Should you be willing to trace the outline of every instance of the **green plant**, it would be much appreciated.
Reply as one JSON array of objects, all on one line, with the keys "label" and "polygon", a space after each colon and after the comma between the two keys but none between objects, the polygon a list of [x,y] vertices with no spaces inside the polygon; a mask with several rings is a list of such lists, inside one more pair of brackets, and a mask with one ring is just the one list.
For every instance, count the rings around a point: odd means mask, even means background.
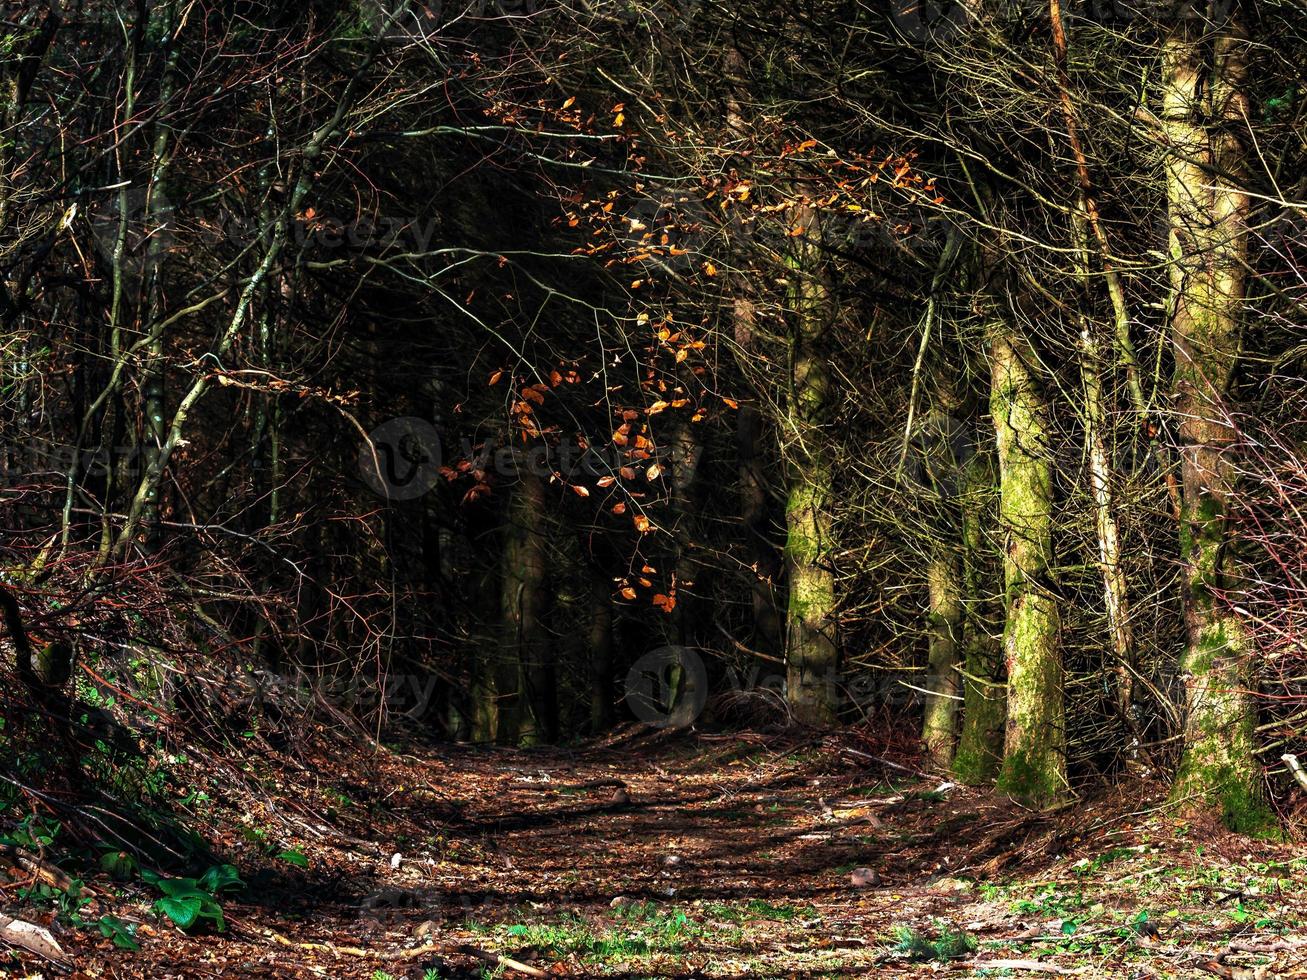
[{"label": "green plant", "polygon": [[109,850],[101,855],[98,863],[101,870],[111,876],[115,881],[124,882],[129,881],[138,869],[136,859],[126,851]]},{"label": "green plant", "polygon": [[101,935],[112,940],[117,948],[133,951],[138,951],[141,945],[135,938],[136,926],[126,922],[116,917],[106,915],[100,918],[98,925]]},{"label": "green plant", "polygon": [[903,925],[893,926],[891,952],[910,961],[928,961],[945,962],[970,955],[978,946],[976,939],[964,930],[955,930],[949,925],[938,921],[934,923],[935,936]]},{"label": "green plant", "polygon": [[278,852],[276,857],[290,864],[303,868],[307,868],[309,863],[306,855],[301,851],[297,849],[289,849]]},{"label": "green plant", "polygon": [[243,887],[244,883],[232,865],[223,864],[210,867],[200,878],[165,878],[153,872],[144,872],[143,877],[162,892],[162,897],[155,902],[153,907],[156,912],[165,915],[183,930],[190,929],[198,923],[208,920],[213,922],[218,931],[225,931],[225,923],[217,896],[222,891]]},{"label": "green plant", "polygon": [[9,835],[3,841],[30,850],[40,851],[51,845],[61,829],[60,821],[41,817],[35,814],[30,814],[19,821]]}]

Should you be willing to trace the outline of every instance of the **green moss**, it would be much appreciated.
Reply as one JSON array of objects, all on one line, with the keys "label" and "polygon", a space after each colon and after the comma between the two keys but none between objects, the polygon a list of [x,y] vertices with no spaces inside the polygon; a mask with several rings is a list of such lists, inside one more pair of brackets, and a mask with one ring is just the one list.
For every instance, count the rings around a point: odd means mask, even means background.
[{"label": "green moss", "polygon": [[1191,809],[1201,808],[1211,801],[1218,802],[1222,823],[1230,830],[1251,836],[1268,839],[1281,839],[1283,832],[1278,820],[1259,792],[1255,773],[1246,773],[1230,765],[1222,763],[1200,764],[1190,756],[1185,762],[1177,776],[1173,797]]},{"label": "green moss", "polygon": [[953,772],[957,779],[965,785],[983,785],[993,780],[1000,767],[1001,760],[998,754],[987,747],[964,738],[959,744],[953,762]]},{"label": "green moss", "polygon": [[1033,805],[1043,805],[1058,799],[1063,787],[1055,760],[1045,754],[1037,756],[1022,747],[1009,754],[1004,760],[997,781],[997,788],[1022,802]]}]

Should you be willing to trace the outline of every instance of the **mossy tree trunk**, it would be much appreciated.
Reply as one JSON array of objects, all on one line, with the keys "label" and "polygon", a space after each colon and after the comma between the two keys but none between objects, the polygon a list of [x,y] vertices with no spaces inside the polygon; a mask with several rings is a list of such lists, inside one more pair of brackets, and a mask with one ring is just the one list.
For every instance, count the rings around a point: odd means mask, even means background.
[{"label": "mossy tree trunk", "polygon": [[954,775],[968,785],[986,784],[996,777],[1002,762],[1006,708],[1006,688],[1003,682],[1003,661],[994,584],[997,575],[986,574],[992,546],[985,529],[992,526],[992,501],[996,492],[991,454],[977,451],[964,466],[960,493],[964,627],[962,722],[953,763]]},{"label": "mossy tree trunk", "polygon": [[960,683],[959,666],[963,620],[963,608],[960,578],[955,555],[941,547],[932,558],[927,569],[929,604],[928,620],[929,640],[927,687],[922,735],[927,754],[934,764],[945,769],[951,765],[956,741]]},{"label": "mossy tree trunk", "polygon": [[1273,820],[1264,802],[1254,751],[1255,710],[1249,692],[1253,685],[1247,636],[1237,614],[1225,600],[1238,587],[1229,548],[1228,510],[1235,476],[1231,455],[1238,437],[1228,415],[1227,398],[1241,343],[1241,306],[1244,298],[1249,198],[1242,186],[1246,167],[1242,138],[1249,112],[1244,90],[1248,41],[1240,26],[1213,7],[1214,22],[1190,16],[1180,18],[1163,46],[1161,116],[1169,148],[1166,166],[1170,232],[1171,334],[1174,352],[1174,391],[1182,475],[1180,537],[1185,587],[1186,648],[1180,662],[1187,700],[1181,761],[1171,798],[1190,807],[1219,806],[1227,825],[1246,832],[1262,829]]},{"label": "mossy tree trunk", "polygon": [[1000,494],[999,514],[1004,540],[1005,620],[1003,642],[1008,681],[1008,704],[1003,763],[998,778],[998,788],[1030,804],[1041,805],[1057,799],[1066,788],[1063,683],[1052,537],[1053,497],[1047,409],[1038,379],[1039,370],[1034,350],[1014,326],[997,318],[988,325],[991,368],[991,413],[996,431]]},{"label": "mossy tree trunk", "polygon": [[821,345],[832,315],[830,288],[823,274],[818,245],[820,231],[817,213],[806,205],[795,209],[789,269],[790,356],[789,429],[785,455],[787,482],[785,555],[788,585],[786,634],[787,700],[795,721],[813,725],[834,725],[838,715],[838,650],[836,635],[834,575],[830,565],[831,541],[828,506],[832,476],[819,435],[828,406],[829,376]]}]

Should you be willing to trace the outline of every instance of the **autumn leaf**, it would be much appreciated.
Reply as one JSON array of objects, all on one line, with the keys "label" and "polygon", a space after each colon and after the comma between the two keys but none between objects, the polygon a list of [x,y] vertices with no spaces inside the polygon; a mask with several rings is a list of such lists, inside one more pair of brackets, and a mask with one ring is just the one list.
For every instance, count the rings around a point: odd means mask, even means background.
[{"label": "autumn leaf", "polygon": [[722,397],[722,401],[731,409],[739,409],[739,404],[736,400],[726,397]]},{"label": "autumn leaf", "polygon": [[660,466],[656,463],[650,466],[649,466],[646,472],[646,478],[650,481],[654,481],[660,476],[662,471]]},{"label": "autumn leaf", "polygon": [[567,109],[571,107],[576,101],[576,97],[572,96],[565,100],[561,107],[563,109]]},{"label": "autumn leaf", "polygon": [[620,515],[626,512],[627,507],[625,503],[619,502],[612,507],[611,512],[616,515]]},{"label": "autumn leaf", "polygon": [[500,381],[504,373],[502,369],[500,370],[496,370],[490,377],[488,381],[488,386],[494,386]]},{"label": "autumn leaf", "polygon": [[597,486],[601,488],[605,488],[612,485],[616,482],[615,478],[611,476],[604,476],[597,481]]},{"label": "autumn leaf", "polygon": [[586,487],[582,485],[577,485],[575,484],[570,487],[579,497],[590,497],[590,490]]},{"label": "autumn leaf", "polygon": [[652,416],[660,413],[670,407],[670,403],[664,400],[660,400],[653,403],[647,410],[647,414]]},{"label": "autumn leaf", "polygon": [[654,606],[660,609],[665,613],[669,613],[674,609],[676,602],[674,597],[658,593],[651,600]]},{"label": "autumn leaf", "polygon": [[622,597],[632,601],[636,596],[636,590],[632,587],[629,586],[622,588],[620,593]]},{"label": "autumn leaf", "polygon": [[651,522],[645,515],[639,514],[634,516],[633,521],[635,528],[642,533],[647,533],[651,528]]},{"label": "autumn leaf", "polygon": [[710,261],[706,261],[703,266],[703,270],[706,276],[712,277],[717,275],[717,267]]},{"label": "autumn leaf", "polygon": [[625,479],[631,480],[635,479],[636,474],[634,469],[628,466],[624,466],[619,469],[620,475]]}]

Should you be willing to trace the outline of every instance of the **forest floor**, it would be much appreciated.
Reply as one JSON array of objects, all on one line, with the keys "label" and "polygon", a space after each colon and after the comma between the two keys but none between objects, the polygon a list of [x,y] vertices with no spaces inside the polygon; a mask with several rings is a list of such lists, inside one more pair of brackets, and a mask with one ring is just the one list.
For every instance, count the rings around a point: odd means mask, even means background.
[{"label": "forest floor", "polygon": [[[51,913],[44,918],[72,961],[64,968],[15,952],[0,971],[75,977],[523,977],[754,977],[1007,976],[1307,978],[1307,848],[1249,839],[1169,815],[1159,789],[1146,781],[1120,785],[1051,813],[1031,813],[998,796],[913,772],[911,760],[884,760],[857,737],[707,736],[630,732],[577,750],[475,750],[439,747],[370,750],[247,772],[259,792],[243,800],[195,786],[193,818],[247,885],[220,897],[227,931],[185,935],[151,909],[159,893],[141,882],[117,886],[104,875],[87,879],[99,895],[80,912],[87,923],[107,913],[134,929],[139,951],[120,950],[95,929],[62,927]],[[32,913],[5,903],[10,913],[36,921]]]}]

